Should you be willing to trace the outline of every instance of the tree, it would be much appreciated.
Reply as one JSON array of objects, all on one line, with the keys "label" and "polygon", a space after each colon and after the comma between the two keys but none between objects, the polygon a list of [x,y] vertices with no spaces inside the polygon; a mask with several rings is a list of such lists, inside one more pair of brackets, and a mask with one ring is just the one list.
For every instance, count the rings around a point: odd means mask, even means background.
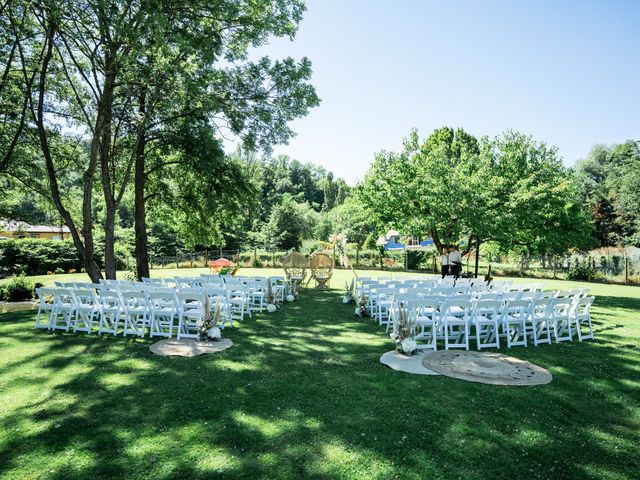
[{"label": "tree", "polygon": [[595,145],[586,158],[576,164],[576,174],[579,180],[582,200],[589,208],[594,226],[593,233],[599,246],[606,246],[626,244],[640,244],[640,193],[640,142],[628,141],[622,144],[609,146]]},{"label": "tree", "polygon": [[487,186],[482,218],[485,233],[484,240],[496,241],[506,250],[516,246],[525,247],[532,253],[547,254],[559,254],[570,248],[584,249],[591,246],[590,237],[591,225],[580,200],[577,180],[563,165],[557,154],[557,149],[517,132],[508,131],[492,140],[483,139],[481,156],[488,171],[485,177]]},{"label": "tree", "polygon": [[439,251],[449,244],[467,237],[466,252],[475,244],[477,253],[482,242],[495,241],[505,248],[524,247],[535,253],[558,253],[571,247],[586,248],[590,224],[580,204],[575,180],[558,159],[556,150],[519,133],[508,131],[492,140],[484,138],[479,142],[462,130],[445,128],[434,131],[421,146],[414,131],[405,142],[401,154],[383,152],[378,155],[358,191],[360,200],[368,207],[379,226],[396,228],[404,233],[423,236],[430,235]]},{"label": "tree", "polygon": [[371,213],[359,199],[355,196],[351,196],[346,198],[343,204],[336,207],[330,213],[333,223],[335,232],[344,234],[348,242],[353,242],[356,246],[356,259],[355,264],[358,266],[360,250],[369,236],[375,231],[373,222],[371,220]]},{"label": "tree", "polygon": [[367,206],[380,229],[394,228],[404,233],[432,237],[439,252],[452,242],[458,240],[464,232],[468,221],[473,215],[471,206],[480,205],[481,185],[479,171],[477,140],[461,129],[455,130],[447,127],[434,131],[421,146],[415,130],[405,140],[402,153],[381,152],[377,154],[373,164],[359,188],[359,199]]},{"label": "tree", "polygon": [[[148,272],[146,253],[145,182],[149,171],[161,175],[166,162],[157,162],[150,166],[146,162],[147,149],[171,136],[162,133],[176,121],[205,122],[215,133],[224,128],[241,136],[247,147],[268,149],[273,143],[284,142],[293,134],[286,124],[320,102],[308,81],[311,75],[310,62],[305,58],[298,63],[289,58],[274,62],[267,58],[252,62],[247,60],[248,48],[264,43],[270,36],[293,36],[305,7],[296,0],[262,0],[247,3],[231,1],[209,2],[202,0],[185,3],[108,1],[98,3],[74,0],[60,2],[29,3],[29,15],[41,29],[26,50],[43,52],[38,64],[36,92],[26,91],[38,133],[52,200],[70,228],[89,274],[95,282],[101,275],[94,258],[93,217],[93,181],[99,177],[102,188],[104,207],[105,270],[108,277],[115,276],[115,228],[117,211],[134,174],[136,197],[136,247],[140,273]],[[89,146],[83,176],[82,238],[77,232],[74,221],[60,193],[59,163],[52,145],[64,121],[88,140]],[[22,70],[27,71],[28,62],[22,58]]]},{"label": "tree", "polygon": [[314,214],[308,204],[298,204],[290,194],[283,195],[281,204],[274,206],[262,233],[265,244],[269,249],[279,248],[285,250],[301,248],[303,239],[310,238],[313,232]]}]

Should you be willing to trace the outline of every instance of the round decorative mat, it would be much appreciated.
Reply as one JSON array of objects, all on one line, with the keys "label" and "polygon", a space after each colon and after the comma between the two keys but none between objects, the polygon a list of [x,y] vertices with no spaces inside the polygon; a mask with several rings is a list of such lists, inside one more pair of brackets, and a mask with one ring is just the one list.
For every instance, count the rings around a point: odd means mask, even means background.
[{"label": "round decorative mat", "polygon": [[546,384],[552,381],[552,376],[550,372],[543,368],[526,361],[498,353],[461,351],[454,351],[450,350],[437,352],[423,357],[423,365],[429,369],[451,377],[469,381],[497,385],[504,385],[525,386]]},{"label": "round decorative mat", "polygon": [[203,342],[192,339],[183,339],[179,340],[173,339],[165,339],[152,344],[149,348],[152,353],[162,356],[178,356],[191,357],[209,353],[216,353],[225,350],[234,344],[230,339],[225,338],[218,341]]},{"label": "round decorative mat", "polygon": [[413,374],[430,375],[439,375],[439,373],[424,367],[423,360],[424,354],[416,353],[410,356],[405,355],[394,350],[384,353],[380,358],[380,363],[386,365],[395,370]]}]

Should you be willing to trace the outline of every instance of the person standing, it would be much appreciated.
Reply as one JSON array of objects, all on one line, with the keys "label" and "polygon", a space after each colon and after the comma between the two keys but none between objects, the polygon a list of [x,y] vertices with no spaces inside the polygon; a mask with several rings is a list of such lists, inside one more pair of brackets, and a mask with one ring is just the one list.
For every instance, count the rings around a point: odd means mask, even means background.
[{"label": "person standing", "polygon": [[440,258],[441,268],[441,272],[442,278],[450,274],[449,256],[448,251],[448,247],[444,247],[446,248],[443,248],[442,254]]},{"label": "person standing", "polygon": [[454,276],[456,280],[460,277],[461,272],[462,268],[462,261],[461,254],[459,251],[457,246],[455,246],[449,255],[449,261],[451,272]]}]

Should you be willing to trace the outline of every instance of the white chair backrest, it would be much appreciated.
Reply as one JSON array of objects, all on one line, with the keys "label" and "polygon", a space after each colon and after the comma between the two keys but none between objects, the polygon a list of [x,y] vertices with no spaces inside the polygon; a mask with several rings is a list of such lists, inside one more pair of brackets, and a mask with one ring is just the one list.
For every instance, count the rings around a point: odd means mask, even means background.
[{"label": "white chair backrest", "polygon": [[175,291],[170,289],[159,289],[148,294],[150,308],[153,309],[169,308],[173,310],[177,309],[177,299]]},{"label": "white chair backrest", "polygon": [[188,292],[180,291],[177,295],[179,306],[183,311],[190,310],[198,309],[202,309],[204,305],[204,297],[201,291]]},{"label": "white chair backrest", "polygon": [[504,303],[519,300],[520,294],[520,292],[516,291],[510,291],[502,293],[501,298]]},{"label": "white chair backrest", "polygon": [[40,305],[45,305],[49,303],[49,302],[53,302],[54,290],[53,288],[36,288],[36,292],[38,299]]},{"label": "white chair backrest", "polygon": [[98,289],[97,293],[100,304],[103,308],[123,308],[121,298],[119,294],[116,290],[104,289]]},{"label": "white chair backrest", "polygon": [[461,299],[454,297],[450,297],[442,304],[441,309],[443,318],[446,317],[456,317],[464,319],[469,319],[472,309],[472,304],[470,300],[466,299]]},{"label": "white chair backrest", "polygon": [[501,293],[493,292],[486,292],[482,291],[484,292],[479,292],[477,297],[479,301],[493,300],[493,301],[497,300],[501,300]]},{"label": "white chair backrest", "polygon": [[522,319],[526,319],[529,312],[530,302],[522,300],[515,300],[509,302],[504,306],[503,313],[505,316],[509,316],[515,318]]},{"label": "white chair backrest", "polygon": [[481,315],[487,317],[493,317],[497,318],[500,314],[502,306],[502,302],[498,300],[488,300],[482,299],[477,302],[474,308],[474,315]]},{"label": "white chair backrest", "polygon": [[579,299],[575,305],[573,314],[581,317],[588,316],[590,312],[590,309],[596,297],[590,296],[592,297],[584,297]]},{"label": "white chair backrest", "polygon": [[550,308],[554,315],[568,315],[572,305],[573,304],[572,299],[568,298],[556,298],[551,300]]},{"label": "white chair backrest", "polygon": [[533,301],[529,302],[529,315],[531,316],[542,317],[546,318],[549,312],[552,299],[546,299],[537,299]]},{"label": "white chair backrest", "polygon": [[73,296],[72,289],[68,288],[55,288],[53,292],[54,298],[54,303],[63,304],[71,304],[75,305],[75,299]]},{"label": "white chair backrest", "polygon": [[76,288],[72,292],[77,305],[94,305],[98,303],[98,301],[95,290],[89,289]]}]

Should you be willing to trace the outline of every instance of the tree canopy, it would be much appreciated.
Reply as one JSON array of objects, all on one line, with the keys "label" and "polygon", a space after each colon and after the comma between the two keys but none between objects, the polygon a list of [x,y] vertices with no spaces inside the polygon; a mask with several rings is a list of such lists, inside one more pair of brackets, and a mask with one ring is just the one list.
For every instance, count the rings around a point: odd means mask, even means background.
[{"label": "tree canopy", "polygon": [[577,185],[557,157],[556,150],[516,132],[508,131],[494,139],[484,138],[479,141],[461,129],[456,130],[446,127],[435,131],[421,144],[414,130],[405,141],[402,153],[380,152],[358,190],[360,200],[368,207],[380,228],[394,228],[406,234],[431,237],[439,251],[451,243],[459,243],[464,237],[467,248],[474,240],[499,242],[506,250],[518,245],[539,253],[555,252],[572,247],[583,247],[590,227],[579,202]]}]

